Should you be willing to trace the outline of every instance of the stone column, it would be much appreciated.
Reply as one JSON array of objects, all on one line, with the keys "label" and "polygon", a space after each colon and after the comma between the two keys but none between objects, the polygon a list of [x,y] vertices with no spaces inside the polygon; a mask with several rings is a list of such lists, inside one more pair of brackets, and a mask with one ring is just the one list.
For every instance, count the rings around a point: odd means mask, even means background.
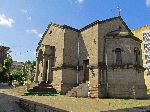
[{"label": "stone column", "polygon": [[48,61],[48,66],[47,79],[48,83],[52,83],[52,77],[53,79],[52,74],[52,62],[50,57]]},{"label": "stone column", "polygon": [[47,83],[49,83],[49,71],[50,73],[49,66],[50,60],[48,58],[48,63],[47,76]]},{"label": "stone column", "polygon": [[39,70],[39,60],[37,56],[36,65],[36,73],[34,77],[34,82],[38,83]]},{"label": "stone column", "polygon": [[45,77],[46,69],[46,60],[44,54],[43,56],[43,63],[42,76],[42,82],[45,82],[46,81]]}]

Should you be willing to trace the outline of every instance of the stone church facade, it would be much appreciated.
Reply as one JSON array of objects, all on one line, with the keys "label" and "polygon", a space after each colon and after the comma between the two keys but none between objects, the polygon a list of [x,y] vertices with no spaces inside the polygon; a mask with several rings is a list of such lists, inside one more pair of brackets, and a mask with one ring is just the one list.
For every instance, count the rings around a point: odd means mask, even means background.
[{"label": "stone church facade", "polygon": [[69,96],[84,97],[96,97],[103,98],[107,97],[116,98],[144,98],[146,95],[146,88],[144,78],[144,69],[142,65],[141,44],[141,40],[134,36],[133,34],[121,17],[117,17],[111,18],[104,20],[100,21],[98,20],[80,29],[76,29],[66,25],[61,25],[54,23],[49,24],[39,43],[37,50],[37,56],[35,81],[39,83],[48,83],[52,85],[56,90],[62,94],[65,94]]}]

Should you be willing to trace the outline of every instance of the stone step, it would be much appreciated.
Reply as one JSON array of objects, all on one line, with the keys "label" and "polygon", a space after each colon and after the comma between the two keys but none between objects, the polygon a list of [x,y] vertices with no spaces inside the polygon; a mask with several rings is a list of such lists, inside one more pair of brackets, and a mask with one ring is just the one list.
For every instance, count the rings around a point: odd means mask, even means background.
[{"label": "stone step", "polygon": [[28,90],[28,92],[48,92],[57,93],[56,89],[55,88],[54,89],[52,85],[48,84],[38,84],[38,86],[34,86],[34,87]]},{"label": "stone step", "polygon": [[68,96],[73,97],[77,97],[78,91],[80,94],[80,90],[81,91],[83,87],[87,85],[87,83],[82,83],[78,85],[79,86],[74,87],[69,91],[65,94]]}]

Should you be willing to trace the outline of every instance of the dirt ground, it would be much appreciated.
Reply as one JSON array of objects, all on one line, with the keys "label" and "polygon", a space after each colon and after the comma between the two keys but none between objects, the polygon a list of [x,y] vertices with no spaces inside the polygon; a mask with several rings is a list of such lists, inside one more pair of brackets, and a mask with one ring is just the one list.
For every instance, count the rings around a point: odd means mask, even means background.
[{"label": "dirt ground", "polygon": [[[24,91],[25,93],[25,87],[23,86],[21,87],[20,87],[13,89],[12,88],[0,89],[0,93],[2,94],[9,95],[17,97],[26,99],[44,104],[52,106],[58,108],[70,111],[71,112],[99,112],[103,111],[103,112],[107,111],[124,112],[143,112],[147,110],[150,110],[150,98],[140,100],[132,99],[101,99],[97,98],[93,99],[89,98],[77,98],[62,96],[63,95],[59,96],[21,96],[21,93],[22,95]],[[14,110],[13,112],[15,112]],[[22,112],[21,110],[20,112]],[[149,95],[150,96],[150,93]]]}]

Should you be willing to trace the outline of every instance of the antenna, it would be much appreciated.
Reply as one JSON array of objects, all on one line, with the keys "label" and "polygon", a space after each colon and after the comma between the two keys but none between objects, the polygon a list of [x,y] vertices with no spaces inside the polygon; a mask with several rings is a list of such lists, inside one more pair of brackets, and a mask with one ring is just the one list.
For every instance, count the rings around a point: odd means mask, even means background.
[{"label": "antenna", "polygon": [[121,12],[122,10],[119,5],[117,6],[118,16],[121,16]]}]

